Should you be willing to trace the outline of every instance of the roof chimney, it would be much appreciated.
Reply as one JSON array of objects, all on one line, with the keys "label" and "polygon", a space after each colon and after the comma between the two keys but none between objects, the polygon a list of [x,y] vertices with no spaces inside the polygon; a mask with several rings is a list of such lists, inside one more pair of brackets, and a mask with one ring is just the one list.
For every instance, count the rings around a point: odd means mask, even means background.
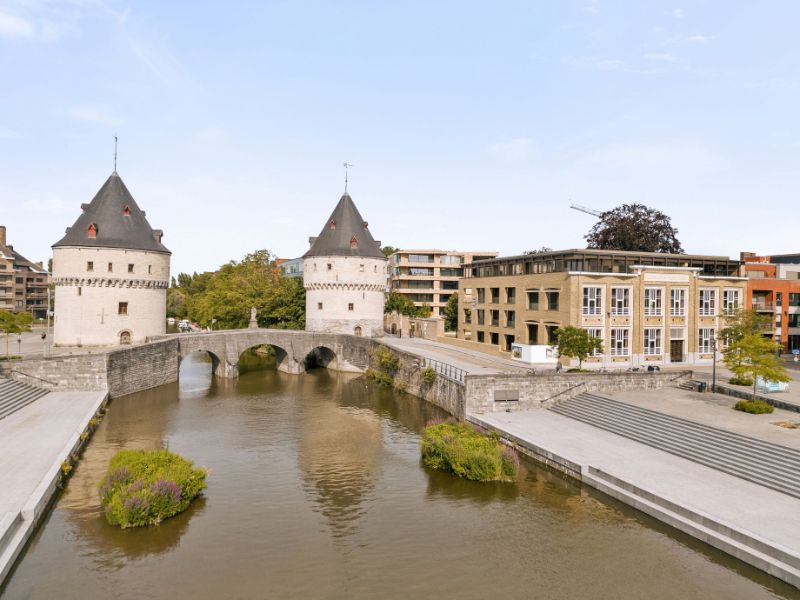
[{"label": "roof chimney", "polygon": [[0,245],[6,245],[6,226],[2,225],[0,225]]}]

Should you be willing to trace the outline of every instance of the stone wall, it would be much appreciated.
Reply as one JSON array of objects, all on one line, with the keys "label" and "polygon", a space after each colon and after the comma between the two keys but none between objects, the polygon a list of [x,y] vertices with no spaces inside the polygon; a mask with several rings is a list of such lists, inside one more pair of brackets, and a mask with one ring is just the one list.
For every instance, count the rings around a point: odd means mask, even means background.
[{"label": "stone wall", "polygon": [[107,357],[105,353],[94,354],[72,355],[0,363],[0,375],[25,383],[48,389],[63,391],[102,391],[107,389]]},{"label": "stone wall", "polygon": [[107,380],[108,390],[111,397],[118,397],[173,382],[178,380],[179,358],[178,339],[169,339],[144,345],[110,352],[107,359]]},{"label": "stone wall", "polygon": [[640,389],[658,389],[674,381],[691,376],[691,371],[675,372],[570,373],[539,375],[514,375],[508,374],[486,375],[466,375],[465,412],[477,414],[510,410],[514,411],[545,408],[560,400],[566,399],[584,392],[609,392]]}]

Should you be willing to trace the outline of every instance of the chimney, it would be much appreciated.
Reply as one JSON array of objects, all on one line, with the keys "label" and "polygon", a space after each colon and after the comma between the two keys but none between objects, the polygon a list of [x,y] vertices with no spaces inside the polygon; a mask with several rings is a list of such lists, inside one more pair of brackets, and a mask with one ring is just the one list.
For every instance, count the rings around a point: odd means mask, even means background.
[{"label": "chimney", "polygon": [[6,246],[6,226],[2,225],[0,225],[0,245]]}]

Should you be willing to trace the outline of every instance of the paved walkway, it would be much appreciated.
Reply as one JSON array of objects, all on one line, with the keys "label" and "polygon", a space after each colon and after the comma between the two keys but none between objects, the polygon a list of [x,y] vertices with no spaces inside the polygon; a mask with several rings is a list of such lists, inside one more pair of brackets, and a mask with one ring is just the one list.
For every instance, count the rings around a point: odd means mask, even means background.
[{"label": "paved walkway", "polygon": [[52,392],[0,421],[0,584],[10,568],[54,492],[60,466],[77,444],[80,436],[89,421],[106,399],[107,392]]},{"label": "paved walkway", "polygon": [[[574,463],[586,474],[591,466],[647,492],[662,503],[671,503],[694,513],[710,517],[711,521],[761,540],[796,557],[800,557],[800,501],[789,496],[680,458],[547,410],[475,415],[471,418],[525,441],[561,459]],[[629,498],[619,497],[624,501],[684,530],[680,521],[671,520],[666,509],[662,515],[651,513],[640,495]],[[716,540],[693,534],[718,547]]]},{"label": "paved walkway", "polygon": [[448,344],[419,338],[398,338],[387,336],[379,339],[384,343],[395,348],[427,358],[450,364],[471,374],[522,373],[528,373],[533,368],[546,368],[553,369],[553,365],[523,365],[514,360],[493,356],[485,353]]}]

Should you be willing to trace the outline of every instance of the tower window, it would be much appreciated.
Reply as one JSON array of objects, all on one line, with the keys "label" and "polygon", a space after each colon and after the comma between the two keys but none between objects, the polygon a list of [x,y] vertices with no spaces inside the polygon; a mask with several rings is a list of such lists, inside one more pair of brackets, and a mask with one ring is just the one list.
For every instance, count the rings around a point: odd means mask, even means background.
[{"label": "tower window", "polygon": [[323,308],[323,304],[322,302],[318,302],[318,310],[322,310]]},{"label": "tower window", "polygon": [[120,302],[118,305],[118,314],[121,315],[128,315],[128,303],[126,302]]},{"label": "tower window", "polygon": [[353,235],[350,241],[350,247],[353,248],[353,249],[358,247],[358,243],[357,239],[355,235]]},{"label": "tower window", "polygon": [[331,230],[335,230],[336,228],[336,223],[335,219],[331,219],[329,226]]},{"label": "tower window", "polygon": [[109,262],[107,267],[107,271],[109,272],[113,272],[113,263],[111,262]]},{"label": "tower window", "polygon": [[377,265],[375,265],[374,268],[374,273],[377,273]]},{"label": "tower window", "polygon": [[359,270],[360,272],[364,272],[364,264],[360,264],[359,266]]},{"label": "tower window", "polygon": [[80,296],[82,295],[82,289],[81,287],[77,287],[77,295]]},{"label": "tower window", "polygon": [[353,311],[354,309],[354,303],[348,303],[348,311]]},{"label": "tower window", "polygon": [[327,270],[332,270],[332,263],[327,263]]},{"label": "tower window", "polygon": [[87,270],[88,272],[92,272],[94,266],[93,261],[87,261]]},{"label": "tower window", "polygon": [[128,273],[134,273],[134,264],[130,263],[128,265]]},{"label": "tower window", "polygon": [[97,231],[97,227],[94,223],[90,223],[90,224],[87,229],[87,234],[89,238],[96,238]]},{"label": "tower window", "polygon": [[130,216],[131,212],[130,208],[126,205],[123,209],[123,216]]},{"label": "tower window", "polygon": [[152,272],[152,265],[148,265],[148,274],[151,274]]}]

